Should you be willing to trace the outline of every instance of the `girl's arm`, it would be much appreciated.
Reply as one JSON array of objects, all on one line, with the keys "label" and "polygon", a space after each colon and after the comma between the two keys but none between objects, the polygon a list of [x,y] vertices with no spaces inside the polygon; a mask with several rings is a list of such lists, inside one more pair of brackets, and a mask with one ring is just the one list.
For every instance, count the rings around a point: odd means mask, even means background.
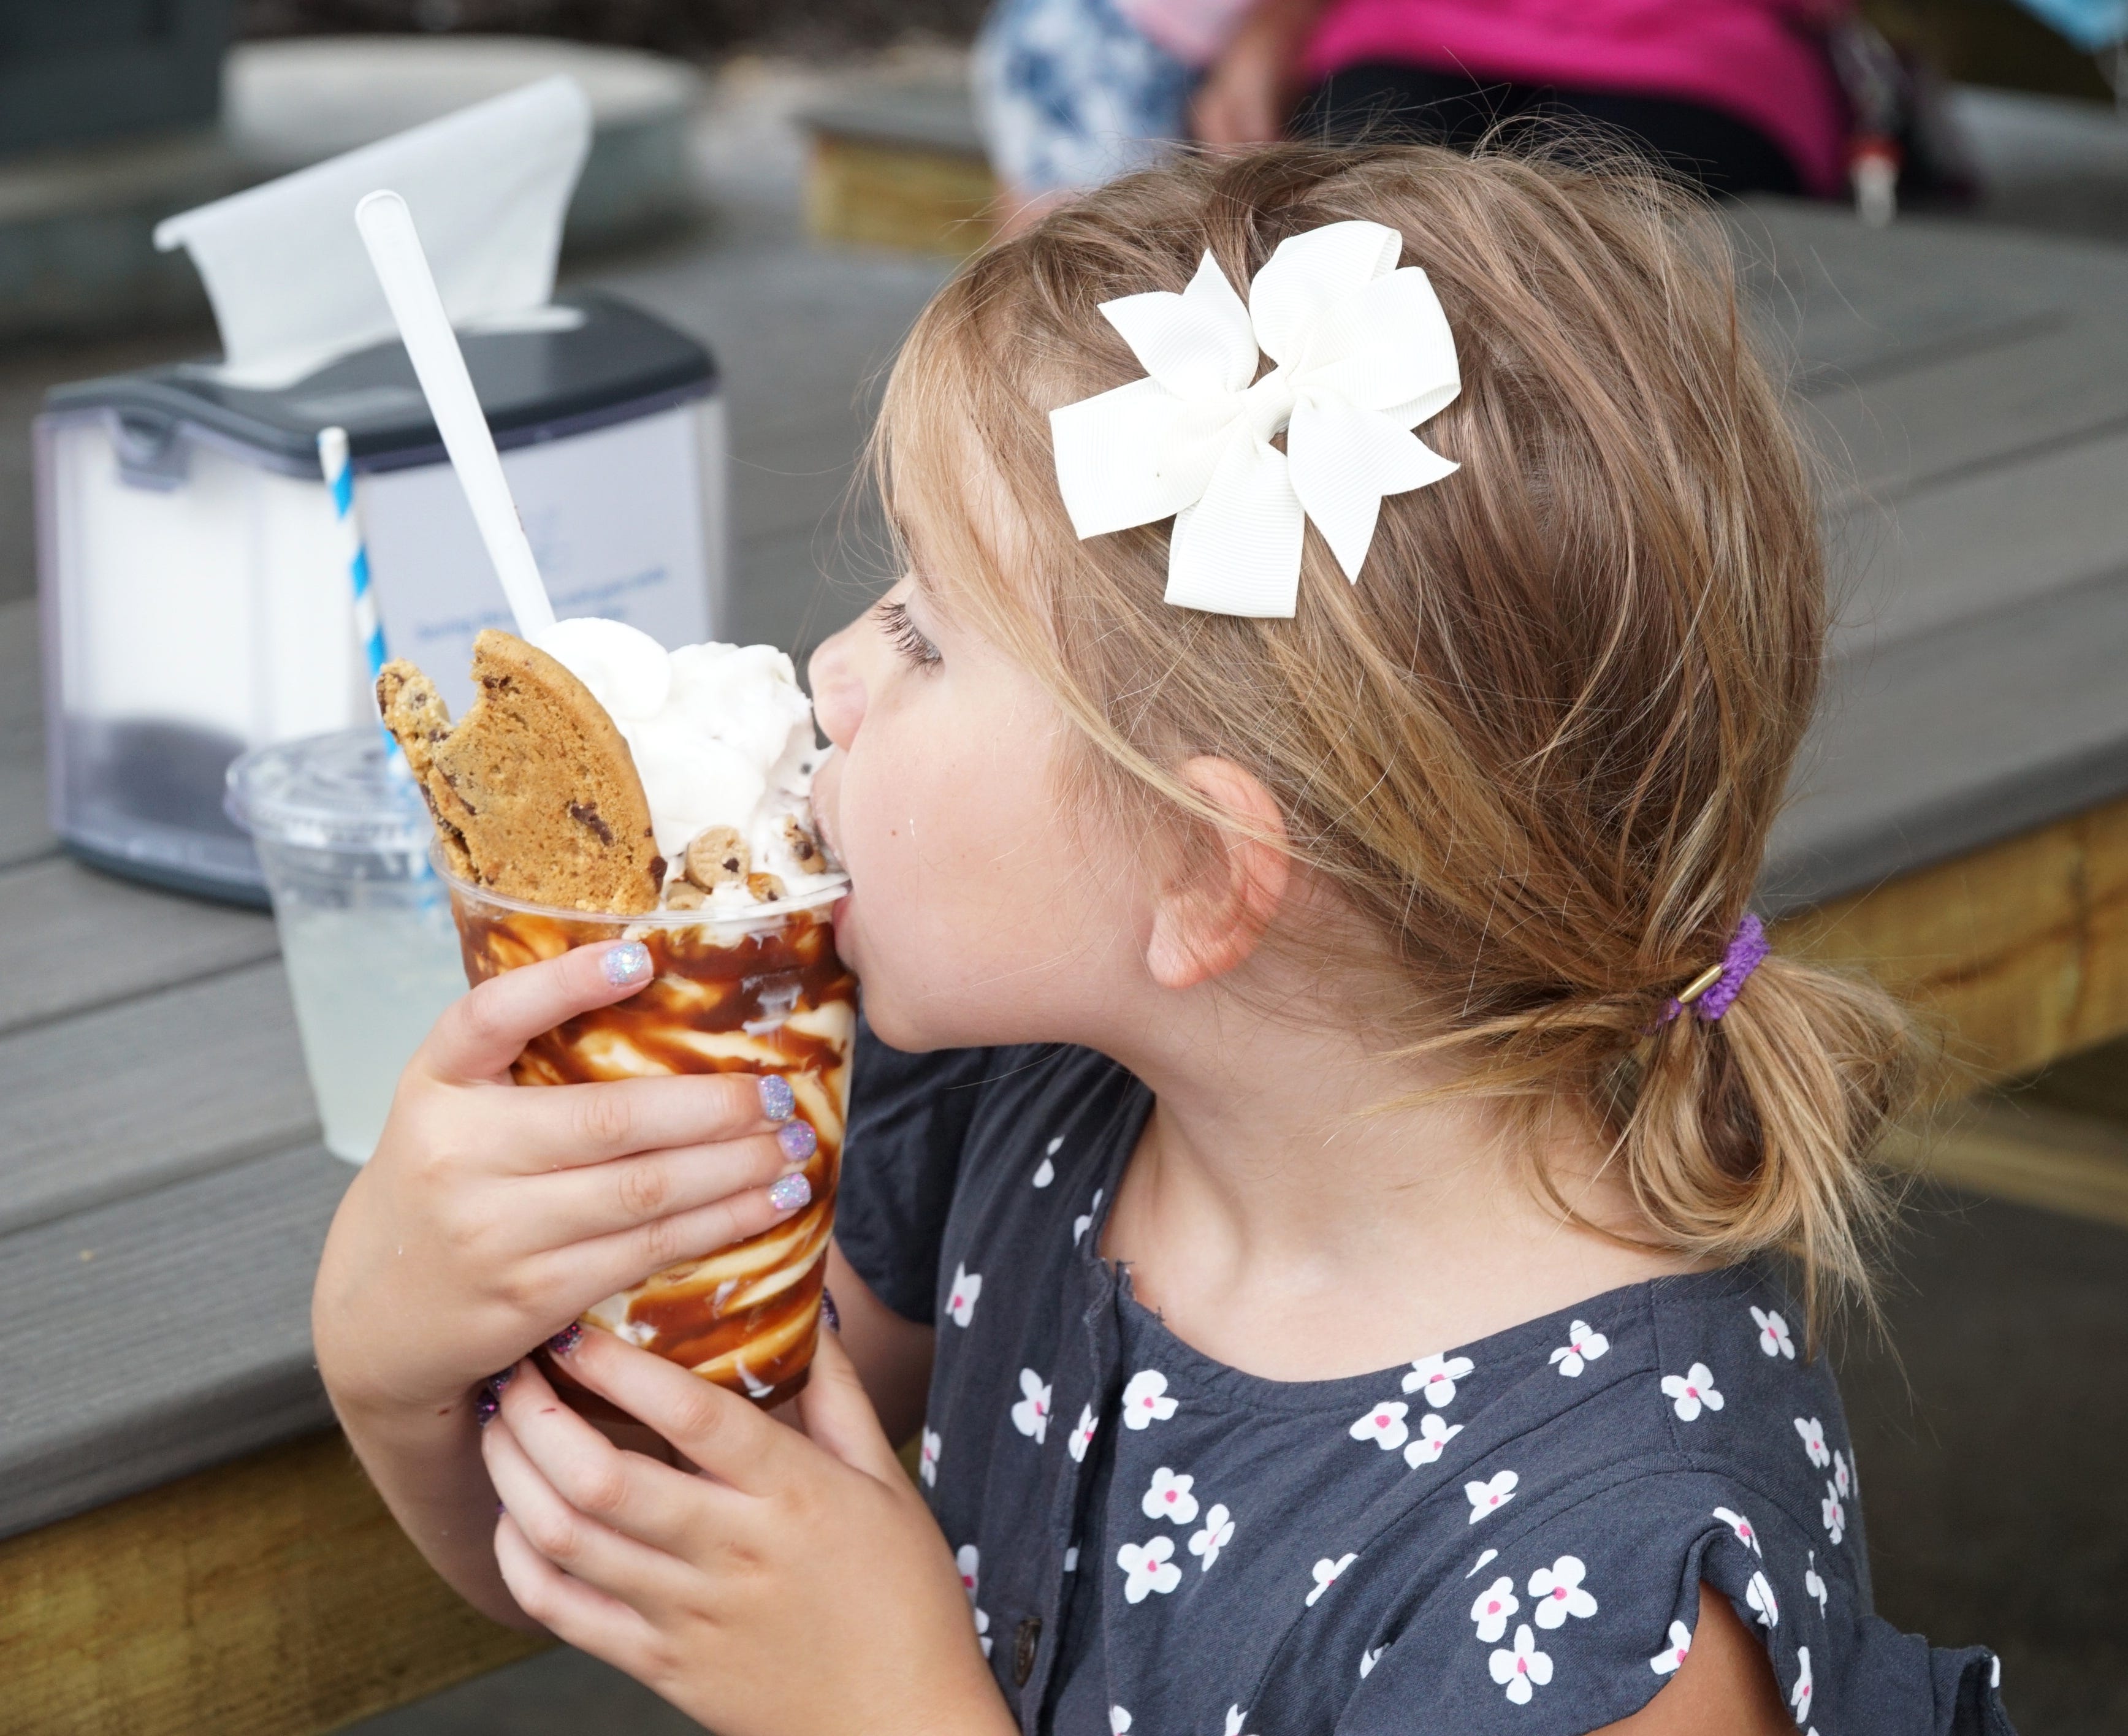
[{"label": "girl's arm", "polygon": [[935,1337],[933,1329],[910,1321],[881,1302],[834,1244],[830,1244],[827,1284],[840,1317],[840,1340],[876,1413],[886,1438],[899,1445],[916,1432],[924,1413]]},{"label": "girl's arm", "polygon": [[1305,84],[1304,62],[1306,49],[1327,0],[1256,0],[1229,45],[1211,66],[1191,103],[1191,131],[1198,141],[1215,147],[1242,147],[1282,139]]},{"label": "girl's arm", "polygon": [[321,1373],[353,1448],[396,1518],[439,1573],[486,1615],[516,1625],[530,1625],[505,1587],[492,1553],[495,1496],[479,1456],[477,1415],[486,1381],[563,1329],[586,1307],[678,1259],[754,1235],[789,1216],[767,1197],[786,1164],[756,1080],[743,1074],[647,1078],[608,1084],[518,1089],[508,1070],[530,1037],[588,1009],[625,999],[649,979],[648,956],[634,943],[581,949],[483,983],[447,1011],[402,1076],[378,1150],[349,1187],[328,1236],[313,1297],[313,1340]]},{"label": "girl's arm", "polygon": [[1698,1618],[1689,1652],[1672,1680],[1637,1714],[1605,1727],[1591,1736],[1702,1736],[1716,1730],[1726,1736],[1795,1736],[1796,1726],[1784,1705],[1765,1648],[1736,1615],[1727,1598],[1702,1583]]}]

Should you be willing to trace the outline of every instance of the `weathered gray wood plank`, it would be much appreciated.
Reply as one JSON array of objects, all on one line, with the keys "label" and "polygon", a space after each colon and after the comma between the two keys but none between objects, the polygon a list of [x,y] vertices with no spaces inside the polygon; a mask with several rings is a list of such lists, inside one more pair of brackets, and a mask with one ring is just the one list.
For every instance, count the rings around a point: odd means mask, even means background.
[{"label": "weathered gray wood plank", "polygon": [[0,872],[0,1033],[266,958],[278,951],[272,921],[267,915],[149,889],[96,873],[66,858],[51,858]]},{"label": "weathered gray wood plank", "polygon": [[316,1112],[299,1050],[286,980],[278,961],[267,960],[197,983],[130,999],[83,1015],[39,1024],[0,1041],[0,1236],[317,1137]]},{"label": "weathered gray wood plank", "polygon": [[1731,226],[1744,261],[1744,280],[1768,325],[1792,351],[1806,388],[1879,383],[1902,372],[2016,341],[2048,328],[2121,311],[2128,301],[2120,251],[2111,246],[1921,217],[1904,218],[1888,230],[1865,230],[1845,209],[1784,200],[1757,200],[1735,214]]},{"label": "weathered gray wood plank", "polygon": [[[1864,386],[1837,384],[1815,393],[1802,409],[1806,434],[1831,461],[1831,490],[1836,499],[1894,496],[1918,484],[1942,484],[2050,446],[2117,429],[2128,417],[2128,306],[2102,317],[2083,310],[2073,321],[2040,330],[2016,341],[1953,358]],[[2122,261],[2124,301],[2128,301],[2128,258]]]},{"label": "weathered gray wood plank", "polygon": [[2128,477],[2128,433],[2083,441],[1943,484],[1912,490],[1889,510],[1860,507],[1834,529],[1834,569],[1855,576],[1833,643],[1839,655],[1929,633],[1996,610],[2015,610],[2128,568],[2128,511],[2123,511],[2122,481]]},{"label": "weathered gray wood plank", "polygon": [[0,1534],[13,1534],[327,1423],[330,1416],[311,1360],[306,1302],[330,1217],[353,1171],[316,1146],[259,1159],[0,1240]]},{"label": "weathered gray wood plank", "polygon": [[1776,828],[1760,892],[1770,913],[1807,907],[2012,835],[2128,793],[2128,680],[2122,677],[2123,647],[2128,647],[2128,581],[2063,593],[1909,639],[1835,666],[1826,703],[1796,771],[1792,803]]},{"label": "weathered gray wood plank", "polygon": [[0,605],[0,867],[49,853],[56,844],[47,824],[37,605],[33,597]]}]

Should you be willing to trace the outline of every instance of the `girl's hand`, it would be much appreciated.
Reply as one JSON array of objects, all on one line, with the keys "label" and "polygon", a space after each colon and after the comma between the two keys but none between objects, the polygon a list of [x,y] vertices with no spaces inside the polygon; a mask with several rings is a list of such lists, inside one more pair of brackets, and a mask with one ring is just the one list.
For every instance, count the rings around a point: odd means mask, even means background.
[{"label": "girl's hand", "polygon": [[657,1430],[702,1471],[696,1475],[615,1447],[562,1402],[530,1362],[510,1380],[482,1444],[488,1472],[506,1506],[493,1541],[502,1577],[520,1606],[563,1639],[625,1671],[723,1736],[892,1736],[905,1730],[929,1736],[1003,1736],[1016,1728],[981,1654],[957,1571],[934,1521],[896,1459],[834,1333],[823,1333],[808,1386],[796,1402],[803,1435],[674,1365],[601,1334],[586,1333],[564,1354],[568,1374]]},{"label": "girl's hand", "polygon": [[[769,1200],[768,1188],[791,1166],[776,1135],[791,1108],[786,1090],[769,1113],[760,1080],[745,1074],[648,1077],[613,1083],[517,1089],[507,1071],[530,1039],[582,1011],[619,1002],[648,983],[651,961],[638,943],[582,948],[484,982],[447,1010],[403,1074],[379,1148],[349,1188],[327,1240],[314,1299],[313,1330],[320,1366],[340,1414],[434,1414],[470,1405],[474,1387],[572,1321],[587,1307],[681,1258],[701,1255],[763,1230],[789,1214]],[[810,1154],[809,1130],[795,1122],[785,1136]]]}]

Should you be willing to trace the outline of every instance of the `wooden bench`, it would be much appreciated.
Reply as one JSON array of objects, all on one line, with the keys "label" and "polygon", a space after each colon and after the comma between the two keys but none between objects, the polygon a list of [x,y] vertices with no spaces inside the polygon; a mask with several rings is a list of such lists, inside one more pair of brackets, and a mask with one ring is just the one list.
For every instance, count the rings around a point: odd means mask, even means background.
[{"label": "wooden bench", "polygon": [[[32,609],[0,605],[0,1672],[11,1734],[254,1736],[324,1730],[520,1654],[526,1643],[468,1615],[412,1555],[330,1430],[306,1332],[310,1269],[347,1173],[319,1148],[269,925],[262,917],[178,900],[97,877],[58,856],[43,828]],[[1762,888],[1782,943],[1866,964],[1937,1009],[1978,1079],[2020,1073],[2128,1028],[2128,256],[2067,242],[1917,223],[1865,234],[1839,211],[1765,205],[1738,217],[1760,303],[1793,350],[1804,417],[1849,477],[1827,503],[1852,606],[1835,649],[1831,689]],[[2045,1146],[1993,1130],[1963,1176],[1982,1186],[2069,1174]],[[818,351],[838,326],[809,325],[808,387],[842,419],[866,355],[828,368]],[[2103,1201],[2118,1163],[2083,1150],[2088,1186],[2056,1202]],[[750,292],[788,304],[795,254]],[[788,430],[787,375],[761,387]],[[738,417],[738,461],[758,462]]]}]

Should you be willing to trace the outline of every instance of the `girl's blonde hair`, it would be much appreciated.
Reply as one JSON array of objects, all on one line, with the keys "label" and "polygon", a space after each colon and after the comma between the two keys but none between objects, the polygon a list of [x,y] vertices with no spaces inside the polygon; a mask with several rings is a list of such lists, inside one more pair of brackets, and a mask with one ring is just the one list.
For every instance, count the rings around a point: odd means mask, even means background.
[{"label": "girl's blonde hair", "polygon": [[[1473,1089],[1580,1110],[1609,1141],[1659,1241],[1707,1258],[1781,1250],[1801,1262],[1808,1301],[1844,1285],[1866,1295],[1864,1245],[1887,1210],[1863,1157],[1914,1077],[1906,1022],[1878,989],[1784,957],[1769,958],[1720,1022],[1660,1017],[1677,989],[1721,956],[1742,914],[1818,688],[1826,592],[1807,471],[1740,316],[1727,238],[1696,201],[1628,163],[1522,153],[1280,146],[1224,160],[1195,159],[1113,183],[971,260],[922,315],[889,382],[876,450],[882,485],[944,600],[1035,672],[1084,737],[1081,771],[1109,804],[1147,822],[1217,819],[1178,773],[1191,754],[1223,755],[1261,779],[1284,815],[1286,848],[1366,919],[1375,968],[1394,979],[1372,1017],[1410,1051],[1462,1051]],[[1206,249],[1244,287],[1282,240],[1323,224],[1356,217],[1392,225],[1434,284],[1458,345],[1462,395],[1419,432],[1463,467],[1440,485],[1387,499],[1360,581],[1349,585],[1311,526],[1294,619],[1240,620],[1165,604],[1166,525],[1077,540],[1055,484],[1047,412],[1142,374],[1098,304],[1151,289],[1183,290]]]}]

